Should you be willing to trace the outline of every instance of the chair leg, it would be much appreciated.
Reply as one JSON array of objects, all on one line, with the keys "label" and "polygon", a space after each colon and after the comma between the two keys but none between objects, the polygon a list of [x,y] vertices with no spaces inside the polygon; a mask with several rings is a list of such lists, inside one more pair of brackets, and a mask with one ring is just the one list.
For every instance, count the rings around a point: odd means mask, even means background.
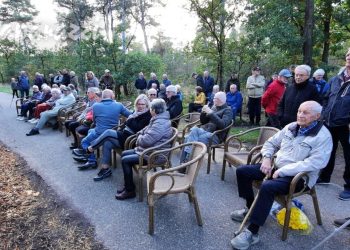
[{"label": "chair leg", "polygon": [[192,195],[189,191],[187,194],[188,194],[188,198],[190,203],[194,202],[193,201]]},{"label": "chair leg", "polygon": [[112,150],[112,160],[113,164],[112,164],[115,169],[117,167],[116,158],[116,152],[113,148]]},{"label": "chair leg", "polygon": [[314,207],[317,220],[318,225],[322,225],[322,222],[320,210],[319,206],[316,192],[314,187],[313,187],[310,192],[313,200],[313,203]]},{"label": "chair leg", "polygon": [[290,220],[291,210],[291,202],[292,201],[288,200],[286,206],[286,210],[284,223],[282,235],[282,241],[285,241],[287,238],[289,224]]},{"label": "chair leg", "polygon": [[142,202],[143,200],[143,178],[142,171],[138,171],[138,185],[139,191],[138,189],[139,193],[139,202]]},{"label": "chair leg", "polygon": [[210,169],[211,165],[210,167],[211,163],[211,150],[209,147],[208,152],[208,157],[207,170],[207,174],[211,173],[210,172]]},{"label": "chair leg", "polygon": [[215,157],[215,148],[213,148],[213,152],[212,157],[213,161],[216,162]]},{"label": "chair leg", "polygon": [[150,203],[149,201],[149,234],[152,235],[154,234],[154,208],[153,199]]},{"label": "chair leg", "polygon": [[224,181],[225,175],[226,161],[224,156],[222,169],[221,176],[221,180]]},{"label": "chair leg", "polygon": [[194,186],[193,188],[192,186],[191,190],[190,190],[194,205],[196,216],[197,222],[199,226],[202,226],[203,224],[200,211],[196,195],[195,190]]}]

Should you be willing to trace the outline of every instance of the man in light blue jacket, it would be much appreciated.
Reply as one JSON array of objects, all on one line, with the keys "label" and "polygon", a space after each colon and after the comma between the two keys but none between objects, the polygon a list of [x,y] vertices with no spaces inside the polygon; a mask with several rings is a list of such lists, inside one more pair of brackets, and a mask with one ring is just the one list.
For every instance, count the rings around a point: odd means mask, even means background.
[{"label": "man in light blue jacket", "polygon": [[[319,171],[327,165],[332,149],[332,141],[331,134],[319,119],[322,111],[322,106],[314,101],[306,101],[300,105],[297,115],[297,122],[290,123],[279,132],[269,139],[263,146],[261,152],[263,156],[263,160],[261,164],[240,166],[236,171],[239,196],[246,200],[246,208],[232,212],[231,219],[237,221],[242,221],[247,213],[253,202],[254,196],[252,184],[253,180],[263,180],[266,175],[272,177],[262,183],[258,197],[255,206],[252,211],[249,222],[249,226],[238,235],[231,240],[231,245],[237,249],[246,249],[251,245],[257,243],[259,239],[258,233],[259,227],[263,226],[273,204],[275,195],[284,195],[288,193],[290,184],[294,176],[301,172],[307,172],[309,177],[308,188],[312,188],[316,183],[318,177]],[[304,180],[300,180],[296,186],[296,192],[299,192],[305,185]],[[272,159],[273,155],[277,155],[274,164],[275,170],[272,166]]]}]

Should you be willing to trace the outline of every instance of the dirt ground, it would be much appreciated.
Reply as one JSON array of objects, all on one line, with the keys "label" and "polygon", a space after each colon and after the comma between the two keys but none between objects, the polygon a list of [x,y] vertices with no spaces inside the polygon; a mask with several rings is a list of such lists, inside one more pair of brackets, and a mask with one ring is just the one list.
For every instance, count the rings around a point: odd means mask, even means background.
[{"label": "dirt ground", "polygon": [[60,200],[52,189],[48,187],[42,179],[27,167],[26,162],[21,158],[13,153],[4,146],[0,144],[0,243],[0,249],[103,249],[103,245],[95,240],[94,233],[94,228],[79,214],[70,209],[66,203]]}]

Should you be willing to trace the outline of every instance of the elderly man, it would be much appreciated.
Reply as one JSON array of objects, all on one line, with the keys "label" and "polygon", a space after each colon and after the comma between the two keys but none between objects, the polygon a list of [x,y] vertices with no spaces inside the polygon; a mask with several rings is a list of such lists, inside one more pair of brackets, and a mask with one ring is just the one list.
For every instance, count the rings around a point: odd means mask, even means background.
[{"label": "elderly man", "polygon": [[[62,89],[63,89],[63,96],[55,102],[54,107],[50,110],[43,112],[40,114],[40,118],[38,122],[34,128],[28,133],[25,135],[30,136],[39,134],[39,130],[43,128],[46,123],[50,120],[55,120],[58,113],[59,109],[67,106],[72,104],[76,101],[69,87],[64,86]],[[57,121],[55,121],[56,125]]]},{"label": "elderly man", "polygon": [[99,83],[98,79],[97,79],[92,71],[87,71],[86,75],[85,84],[86,89],[90,88],[91,87],[97,87],[97,88],[99,87]]},{"label": "elderly man", "polygon": [[235,84],[231,84],[229,93],[228,91],[225,98],[227,99],[226,101],[228,105],[231,108],[233,116],[233,120],[235,120],[235,115],[236,117],[237,112],[241,111],[242,107],[243,97],[242,99],[242,95],[239,90],[238,92],[237,85]]},{"label": "elderly man", "polygon": [[331,176],[334,169],[336,150],[337,152],[338,142],[340,141],[343,151],[345,162],[345,170],[343,176],[345,181],[344,190],[339,194],[339,199],[346,200],[350,200],[350,144],[349,140],[350,108],[350,48],[346,54],[346,61],[345,68],[341,69],[338,75],[334,77],[330,80],[330,89],[324,103],[324,111],[322,115],[329,130],[332,136],[333,146],[331,157],[325,169],[322,170],[318,183],[326,183],[330,182]]},{"label": "elderly man", "polygon": [[170,79],[169,81],[167,74],[163,74],[162,77],[162,82],[165,86],[166,87],[170,86],[172,83]]},{"label": "elderly man", "polygon": [[[177,94],[177,88],[173,85],[171,85],[166,88],[166,93],[167,101],[166,99],[167,111],[168,111],[170,115],[170,119],[171,119],[175,118],[181,114],[183,109],[182,104],[182,102]],[[178,125],[173,122],[172,126],[176,127]]]},{"label": "elderly man", "polygon": [[[122,104],[114,100],[114,94],[112,90],[106,89],[102,92],[102,101],[93,105],[92,108],[93,116],[93,120],[95,124],[94,128],[89,130],[88,135],[82,140],[81,144],[83,151],[77,149],[73,149],[73,154],[77,155],[74,159],[81,161],[84,157],[89,159],[84,165],[78,166],[78,170],[85,170],[91,168],[96,168],[97,166],[95,155],[87,150],[93,140],[97,139],[106,129],[111,129],[119,124],[119,119],[120,115],[127,117],[131,114],[129,110],[125,108]],[[94,178],[95,181],[100,180],[107,177],[111,175],[110,169],[109,172],[99,172],[97,177]]]},{"label": "elderly man", "polygon": [[144,77],[143,71],[142,73],[141,71],[138,75],[138,77],[135,82],[135,87],[138,91],[138,95],[139,94],[145,93],[145,91],[147,88],[147,81]]},{"label": "elderly man", "polygon": [[286,85],[288,84],[288,78],[292,77],[292,75],[288,69],[282,69],[279,73],[277,79],[274,80],[268,87],[264,93],[261,100],[263,108],[264,108],[266,113],[267,113],[268,119],[267,125],[273,127],[280,128],[279,120],[277,111],[278,105],[284,93]]},{"label": "elderly man", "polygon": [[204,85],[203,78],[202,76],[194,72],[191,77],[196,80],[196,86],[200,86],[203,90]]},{"label": "elderly man", "polygon": [[309,83],[309,79],[311,70],[310,66],[306,65],[300,65],[295,68],[295,77],[294,81],[295,81],[292,85],[288,86],[285,91],[281,101],[278,107],[278,113],[280,121],[281,126],[283,127],[292,122],[296,121],[298,109],[301,103],[312,100],[319,101],[319,96],[316,87]]},{"label": "elderly man", "polygon": [[100,82],[101,89],[108,89],[113,90],[114,88],[115,82],[113,77],[108,69],[107,68],[104,72],[104,75],[101,77]]},{"label": "elderly man", "polygon": [[150,101],[150,102],[157,98],[157,90],[153,88],[152,88],[147,91],[147,95]]},{"label": "elderly man", "polygon": [[[249,98],[248,103],[248,108],[250,123],[250,125],[260,125],[261,115],[261,98],[263,94],[264,84],[265,86],[265,81],[264,77],[260,74],[261,70],[260,67],[254,67],[252,70],[252,75],[248,77],[246,86],[247,90],[247,94]],[[254,122],[255,119],[255,124]]]},{"label": "elderly man", "polygon": [[[288,193],[290,184],[294,176],[301,172],[307,172],[309,177],[308,188],[312,188],[315,185],[320,169],[324,168],[329,159],[332,147],[332,143],[331,136],[327,128],[319,120],[323,106],[314,101],[308,101],[301,104],[298,110],[297,121],[289,124],[267,141],[263,146],[261,152],[263,156],[263,160],[261,164],[240,166],[236,172],[239,196],[246,200],[246,208],[232,212],[231,215],[232,220],[238,221],[242,221],[247,213],[253,202],[254,198],[252,183],[255,180],[263,180],[266,175],[272,177],[262,183],[255,207],[253,208],[249,226],[237,236],[231,240],[232,246],[237,249],[246,249],[251,245],[257,243],[259,239],[258,233],[259,227],[263,226],[273,204],[275,195],[284,195]],[[305,185],[304,180],[301,180],[297,183],[296,192],[300,191]],[[275,166],[274,170],[272,166],[272,156],[276,153]]]}]

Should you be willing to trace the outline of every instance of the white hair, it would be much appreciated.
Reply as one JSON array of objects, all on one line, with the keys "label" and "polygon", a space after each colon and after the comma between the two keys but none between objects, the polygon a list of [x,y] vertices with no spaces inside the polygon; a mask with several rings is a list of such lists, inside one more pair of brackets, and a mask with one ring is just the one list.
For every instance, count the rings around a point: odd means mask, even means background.
[{"label": "white hair", "polygon": [[311,67],[308,65],[304,64],[302,65],[298,65],[295,69],[295,70],[300,69],[306,71],[307,75],[310,76],[311,72]]},{"label": "white hair", "polygon": [[324,70],[320,68],[321,69],[317,69],[313,74],[313,77],[315,77],[319,75],[325,76],[323,75],[325,75],[325,71]]}]

